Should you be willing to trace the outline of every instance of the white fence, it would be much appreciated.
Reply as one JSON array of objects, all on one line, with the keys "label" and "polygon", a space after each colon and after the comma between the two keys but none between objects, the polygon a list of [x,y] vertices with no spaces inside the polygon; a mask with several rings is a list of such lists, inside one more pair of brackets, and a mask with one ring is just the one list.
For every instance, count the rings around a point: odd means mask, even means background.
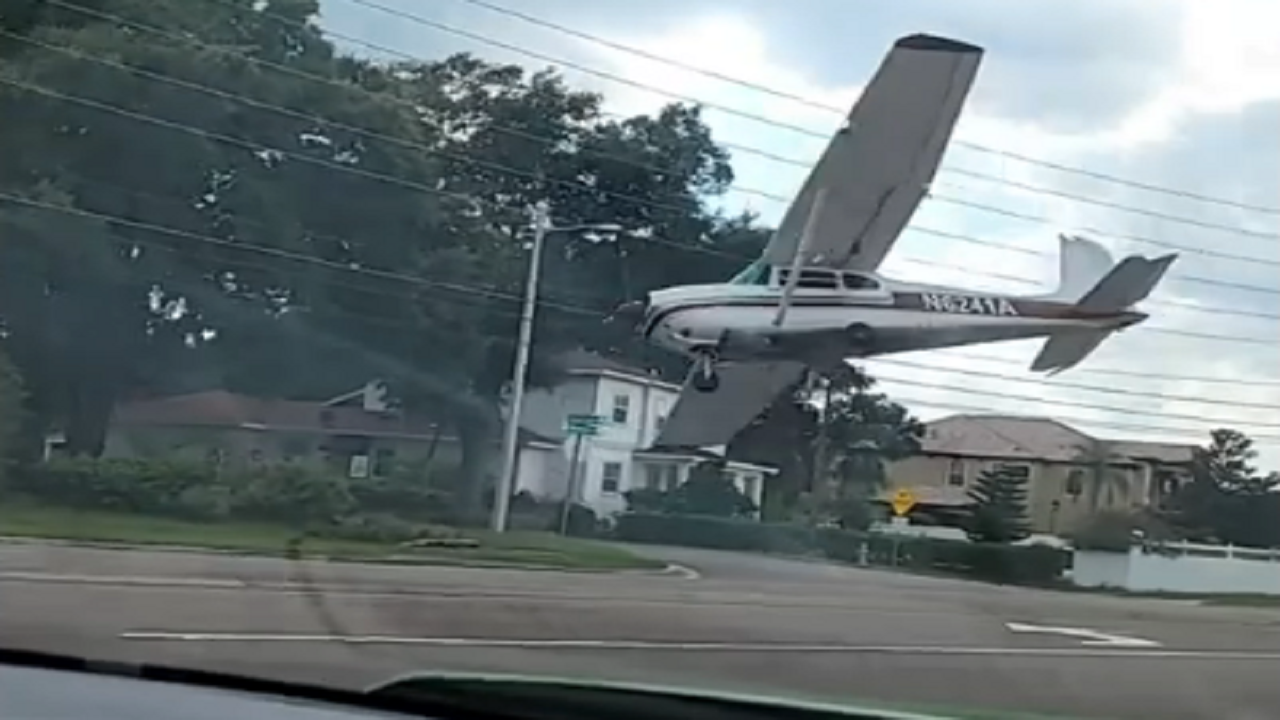
[{"label": "white fence", "polygon": [[1128,553],[1088,551],[1075,550],[1072,580],[1077,585],[1088,587],[1106,587],[1135,591],[1154,591],[1192,593],[1247,593],[1280,595],[1280,551],[1186,543],[1163,543],[1132,547]]}]

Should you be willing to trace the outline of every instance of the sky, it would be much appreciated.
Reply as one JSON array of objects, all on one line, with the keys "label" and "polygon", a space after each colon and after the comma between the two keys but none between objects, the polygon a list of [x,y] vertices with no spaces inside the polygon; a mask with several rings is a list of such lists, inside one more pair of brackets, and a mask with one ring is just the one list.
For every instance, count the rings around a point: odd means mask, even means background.
[{"label": "sky", "polygon": [[645,114],[679,98],[700,100],[715,137],[732,152],[735,188],[717,202],[776,220],[894,40],[919,31],[949,36],[985,47],[987,54],[931,193],[881,269],[888,277],[1018,293],[1048,292],[1056,285],[1058,233],[1079,233],[1099,240],[1116,255],[1180,253],[1170,275],[1144,307],[1152,319],[1113,338],[1078,367],[1049,379],[1027,371],[1040,340],[896,356],[868,363],[884,390],[926,420],[959,412],[993,412],[1054,417],[1097,437],[1203,443],[1212,427],[1233,427],[1255,437],[1263,470],[1280,468],[1280,5],[1269,0],[1077,0],[1065,4],[1018,0],[730,0],[622,2],[563,0],[322,0],[322,24],[339,44],[365,54],[436,59],[459,50],[536,69],[555,65],[573,85],[602,93],[608,112]]}]

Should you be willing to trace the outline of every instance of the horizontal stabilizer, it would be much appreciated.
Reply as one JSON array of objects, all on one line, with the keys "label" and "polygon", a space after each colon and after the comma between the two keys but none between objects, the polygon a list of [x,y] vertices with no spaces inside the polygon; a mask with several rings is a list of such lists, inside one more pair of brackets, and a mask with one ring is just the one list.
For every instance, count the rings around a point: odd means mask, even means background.
[{"label": "horizontal stabilizer", "polygon": [[[1108,273],[1076,303],[1076,308],[1097,312],[1124,312],[1150,295],[1176,259],[1177,255],[1171,254],[1154,259],[1132,256],[1126,258]],[[1057,373],[1075,366],[1095,351],[1117,328],[1107,327],[1096,329],[1075,328],[1056,332],[1050,336],[1031,365],[1031,371]]]},{"label": "horizontal stabilizer", "polygon": [[1147,298],[1176,259],[1175,253],[1152,260],[1138,256],[1127,257],[1092,288],[1077,304],[1082,309],[1103,311],[1112,310],[1118,311],[1126,309]]},{"label": "horizontal stabilizer", "polygon": [[1094,352],[1113,331],[1108,330],[1092,330],[1066,331],[1054,334],[1046,342],[1032,364],[1031,369],[1037,372],[1050,371],[1050,374],[1056,374],[1074,366]]}]

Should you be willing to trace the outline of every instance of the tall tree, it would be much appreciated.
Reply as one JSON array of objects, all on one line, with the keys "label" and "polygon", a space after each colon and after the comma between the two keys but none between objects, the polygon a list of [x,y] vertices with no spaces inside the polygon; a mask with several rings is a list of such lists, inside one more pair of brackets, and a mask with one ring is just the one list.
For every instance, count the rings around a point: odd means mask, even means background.
[{"label": "tall tree", "polygon": [[976,542],[1009,543],[1026,538],[1029,534],[1027,515],[1027,478],[1002,465],[981,473],[968,493],[972,503],[965,530],[970,539]]},{"label": "tall tree", "polygon": [[1177,491],[1172,500],[1171,520],[1186,536],[1203,541],[1218,541],[1244,545],[1270,547],[1280,546],[1280,530],[1276,529],[1275,517],[1280,516],[1280,478],[1275,473],[1261,476],[1254,464],[1257,454],[1251,439],[1241,432],[1229,429],[1218,429],[1211,432],[1210,443],[1194,452],[1191,471],[1191,480]]}]

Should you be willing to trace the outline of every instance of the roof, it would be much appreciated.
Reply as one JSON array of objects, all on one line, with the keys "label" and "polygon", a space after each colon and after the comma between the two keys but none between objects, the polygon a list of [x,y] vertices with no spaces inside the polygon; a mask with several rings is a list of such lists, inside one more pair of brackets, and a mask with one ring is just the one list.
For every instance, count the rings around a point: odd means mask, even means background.
[{"label": "roof", "polygon": [[421,416],[396,412],[374,412],[356,406],[328,405],[323,402],[263,398],[233,393],[225,390],[207,391],[126,403],[116,406],[111,421],[117,424],[139,426],[194,426],[227,427],[303,431],[344,432],[355,434],[387,434],[429,437],[435,433],[436,424]]},{"label": "roof", "polygon": [[656,374],[645,369],[617,359],[611,358],[583,349],[575,349],[559,354],[555,360],[567,373],[580,374],[612,374],[624,376],[642,382],[675,387]]},{"label": "roof", "polygon": [[891,488],[887,488],[877,493],[875,499],[882,502],[891,502],[896,493],[904,489],[909,490],[914,496],[917,504],[938,506],[961,507],[974,503],[969,497],[965,488],[950,486],[896,486]]},{"label": "roof", "polygon": [[1191,445],[1098,439],[1052,418],[1020,416],[963,414],[950,416],[926,424],[926,431],[921,443],[923,453],[989,458],[1020,459],[1054,462],[1075,462],[1082,453],[1101,443],[1107,443],[1112,454],[1120,457],[1171,463],[1189,462],[1193,449]]}]

